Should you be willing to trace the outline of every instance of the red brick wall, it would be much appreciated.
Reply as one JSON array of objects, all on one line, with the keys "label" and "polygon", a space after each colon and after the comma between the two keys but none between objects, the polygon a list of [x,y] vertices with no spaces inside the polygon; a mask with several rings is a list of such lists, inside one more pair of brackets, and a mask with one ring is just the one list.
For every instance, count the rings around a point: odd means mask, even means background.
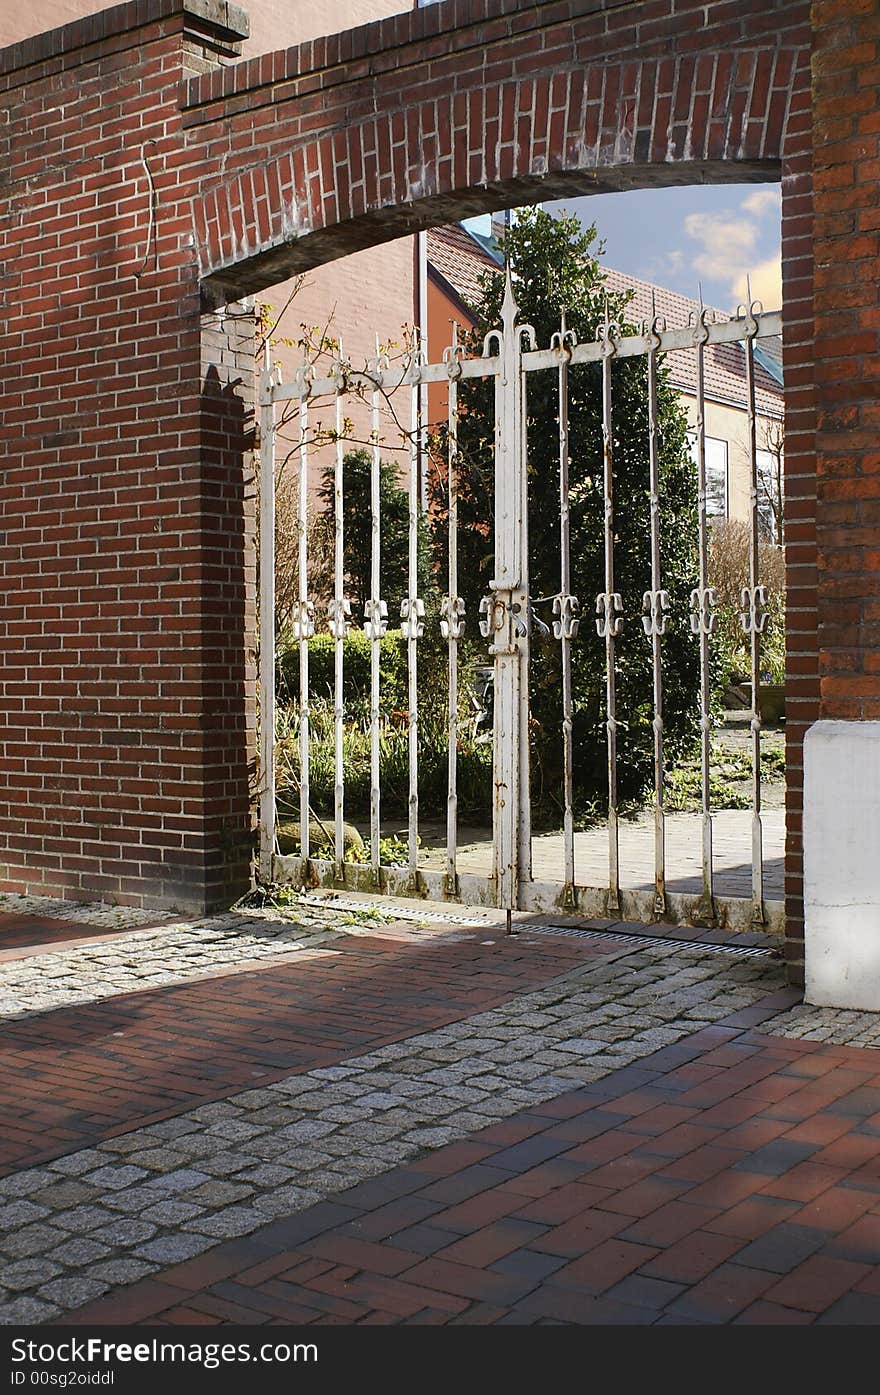
[{"label": "red brick wall", "polygon": [[828,718],[880,719],[880,427],[878,334],[880,322],[880,12],[876,0],[825,0],[815,11],[814,81],[815,278],[816,450],[819,566],[818,585],[821,715]]},{"label": "red brick wall", "polygon": [[292,268],[307,268],[409,230],[505,203],[645,184],[772,178],[780,172],[782,138],[793,93],[808,84],[809,26],[807,4],[742,0],[667,3],[579,1],[573,19],[561,5],[515,6],[500,0],[453,0],[242,64],[233,72],[210,74],[189,84],[184,122],[194,149],[199,143],[213,172],[193,211],[201,266],[220,292],[258,290]]},{"label": "red brick wall", "polygon": [[[8,554],[16,589],[5,626],[11,661],[5,675],[7,885],[106,892],[124,899],[209,901],[242,879],[247,840],[246,783],[252,690],[240,652],[252,642],[242,447],[248,442],[247,393],[233,389],[247,346],[204,339],[208,371],[201,381],[196,253],[214,303],[428,223],[523,198],[644,183],[782,176],[789,485],[791,830],[789,856],[793,966],[799,957],[799,741],[817,709],[814,411],[819,410],[821,623],[825,713],[864,716],[875,710],[876,557],[870,534],[876,275],[863,273],[876,255],[876,3],[829,0],[814,5],[818,251],[812,245],[808,8],[790,0],[592,0],[536,6],[514,0],[454,0],[177,84],[225,56],[185,31],[181,0],[155,0],[146,24],[139,5],[123,6],[7,58],[11,121],[0,129],[14,168],[7,299],[16,305],[6,386],[12,436],[4,504],[16,523]],[[139,278],[149,205],[140,155],[144,148],[159,193],[157,256]],[[811,294],[815,260],[819,318],[818,371],[813,370]]]},{"label": "red brick wall", "polygon": [[[249,425],[244,402],[230,393],[230,373],[245,382],[246,365],[213,352],[202,390],[198,287],[185,210],[176,205],[181,148],[179,93],[183,77],[236,54],[225,37],[207,32],[177,4],[119,7],[6,53],[0,63],[2,94],[5,252],[2,406],[5,428],[2,497],[4,544],[0,886],[198,909],[241,888],[249,857],[248,766],[253,698],[246,639],[252,632],[242,448]],[[157,202],[154,238],[147,256],[150,194],[142,153],[154,180]]]}]

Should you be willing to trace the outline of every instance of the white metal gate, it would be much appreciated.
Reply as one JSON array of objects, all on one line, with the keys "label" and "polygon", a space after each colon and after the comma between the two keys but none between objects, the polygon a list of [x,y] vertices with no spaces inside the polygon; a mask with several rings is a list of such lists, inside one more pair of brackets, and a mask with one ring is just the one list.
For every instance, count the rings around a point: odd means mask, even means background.
[{"label": "white metal gate", "polygon": [[[563,323],[548,348],[537,348],[531,326],[520,325],[509,272],[500,327],[486,336],[481,355],[469,355],[454,341],[436,365],[412,352],[404,366],[390,366],[381,354],[361,373],[340,356],[323,379],[306,363],[292,384],[284,384],[267,359],[261,380],[260,665],[260,873],[263,881],[335,886],[534,911],[562,910],[640,920],[663,919],[689,924],[782,928],[782,902],[765,899],[761,788],[760,652],[767,596],[759,574],[754,340],[781,332],[781,315],[752,306],[738,318],[716,324],[704,311],[686,327],[667,329],[661,318],[626,338],[607,317],[595,342],[579,343]],[[749,585],[743,590],[741,621],[751,646],[751,898],[719,898],[714,886],[711,774],[709,656],[715,598],[707,575],[707,507],[703,357],[706,344],[742,343],[751,459]],[[700,543],[689,617],[674,617],[689,627],[700,654],[702,890],[695,894],[671,893],[666,884],[663,640],[672,616],[663,578],[659,510],[657,372],[659,355],[684,349],[695,354],[697,387],[696,461]],[[560,739],[564,748],[563,876],[552,883],[532,878],[529,760],[529,652],[533,618],[529,593],[528,503],[525,386],[528,373],[549,369],[558,373],[560,578],[553,604],[553,634],[561,649]],[[426,867],[419,860],[418,648],[425,624],[424,603],[417,593],[417,532],[419,509],[420,387],[439,380],[448,383],[449,537],[447,583],[439,620],[448,651],[448,787],[445,870]],[[379,661],[381,640],[387,629],[389,599],[380,596],[381,539],[379,409],[381,396],[403,385],[413,388],[410,432],[408,594],[399,599],[400,626],[407,645],[409,758],[408,866],[382,865],[381,821]],[[371,594],[364,607],[364,629],[371,646],[371,770],[369,866],[344,861],[343,648],[352,621],[343,565],[344,401],[355,388],[370,402],[373,426],[371,489]],[[309,840],[309,640],[320,621],[309,590],[307,549],[309,404],[328,396],[336,405],[334,587],[320,620],[334,639],[335,798],[332,857],[314,857]],[[298,505],[298,600],[292,625],[299,652],[300,855],[278,854],[274,764],[276,708],[274,636],[276,410],[281,403],[298,413],[301,440]],[[654,811],[654,887],[621,888],[617,783],[616,645],[625,618],[643,629],[653,664]],[[651,562],[641,617],[625,617],[615,581],[613,410],[613,363],[634,356],[646,358],[649,425],[647,449],[651,520]],[[466,625],[477,621],[494,669],[492,872],[487,877],[461,873],[458,866],[457,772],[458,646]],[[456,478],[459,382],[471,378],[492,379],[495,399],[495,574],[477,617],[466,617],[458,586],[458,528]],[[570,579],[568,376],[573,365],[601,363],[603,408],[604,588],[592,601],[596,634],[584,621]],[[604,645],[608,802],[607,877],[601,886],[578,881],[573,810],[572,646],[598,640]]]}]

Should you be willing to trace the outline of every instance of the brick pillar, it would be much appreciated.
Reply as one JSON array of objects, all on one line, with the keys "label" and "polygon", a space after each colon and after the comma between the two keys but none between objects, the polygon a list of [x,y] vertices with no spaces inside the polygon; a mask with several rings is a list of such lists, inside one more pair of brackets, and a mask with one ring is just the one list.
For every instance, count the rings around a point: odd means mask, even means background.
[{"label": "brick pillar", "polygon": [[876,0],[816,0],[813,7],[815,278],[815,368],[818,578],[819,718],[806,735],[804,833],[806,991],[811,1002],[880,1010],[880,446],[878,329],[880,325],[880,15]]},{"label": "brick pillar", "polygon": [[5,421],[2,498],[6,584],[0,603],[4,650],[0,689],[0,888],[197,911],[244,888],[249,857],[248,764],[252,751],[252,681],[244,656],[253,642],[251,541],[245,464],[249,418],[248,321],[230,320],[201,337],[198,278],[187,206],[180,193],[182,79],[236,57],[248,23],[237,7],[210,0],[153,0],[114,7],[0,53],[0,216],[5,228],[2,409]]}]

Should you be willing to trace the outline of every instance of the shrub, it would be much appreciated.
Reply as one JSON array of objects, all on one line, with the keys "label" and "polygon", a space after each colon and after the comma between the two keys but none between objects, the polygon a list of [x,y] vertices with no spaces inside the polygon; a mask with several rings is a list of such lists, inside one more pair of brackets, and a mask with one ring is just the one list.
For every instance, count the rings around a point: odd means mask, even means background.
[{"label": "shrub", "polygon": [[[709,583],[716,589],[718,606],[713,646],[714,669],[721,687],[749,679],[751,670],[750,637],[743,629],[740,620],[742,588],[749,586],[750,531],[748,524],[741,520],[730,519],[713,524],[708,555]],[[767,588],[768,617],[761,640],[761,671],[765,682],[782,685],[785,680],[785,566],[783,549],[762,540],[759,544],[759,578]]]}]

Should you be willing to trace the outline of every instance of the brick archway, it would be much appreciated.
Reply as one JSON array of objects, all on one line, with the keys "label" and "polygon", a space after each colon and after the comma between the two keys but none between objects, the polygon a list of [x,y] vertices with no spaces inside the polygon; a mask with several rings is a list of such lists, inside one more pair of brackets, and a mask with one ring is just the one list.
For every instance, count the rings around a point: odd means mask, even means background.
[{"label": "brick archway", "polygon": [[[874,631],[876,552],[848,553],[849,529],[870,511],[871,374],[878,327],[869,288],[876,283],[876,130],[876,15],[859,0],[612,0],[451,0],[286,51],[236,63],[243,13],[208,0],[133,0],[0,54],[7,297],[16,310],[5,328],[7,457],[4,491],[16,588],[6,620],[4,819],[0,886],[198,908],[240,889],[248,861],[248,763],[253,737],[251,538],[243,459],[248,446],[247,339],[229,322],[202,329],[199,310],[417,227],[507,202],[656,183],[773,178],[782,179],[789,597],[789,954],[795,973],[802,959],[801,758],[804,732],[817,716],[867,718],[880,713]],[[816,462],[820,471],[820,571],[816,551]],[[823,608],[821,710],[817,606]]]},{"label": "brick archway", "polygon": [[[193,234],[205,291],[217,300],[261,290],[290,274],[449,218],[540,198],[675,184],[769,180],[792,174],[804,146],[804,128],[796,118],[808,108],[809,60],[806,6],[788,4],[782,26],[769,35],[753,14],[730,20],[728,4],[689,5],[661,19],[650,4],[582,5],[578,23],[554,18],[554,7],[470,6],[470,22],[433,39],[444,11],[421,10],[287,53],[275,54],[191,81],[182,119],[191,141],[223,165],[220,179],[211,169],[192,202]],[[489,10],[498,10],[488,51],[473,39],[486,28]]]}]

